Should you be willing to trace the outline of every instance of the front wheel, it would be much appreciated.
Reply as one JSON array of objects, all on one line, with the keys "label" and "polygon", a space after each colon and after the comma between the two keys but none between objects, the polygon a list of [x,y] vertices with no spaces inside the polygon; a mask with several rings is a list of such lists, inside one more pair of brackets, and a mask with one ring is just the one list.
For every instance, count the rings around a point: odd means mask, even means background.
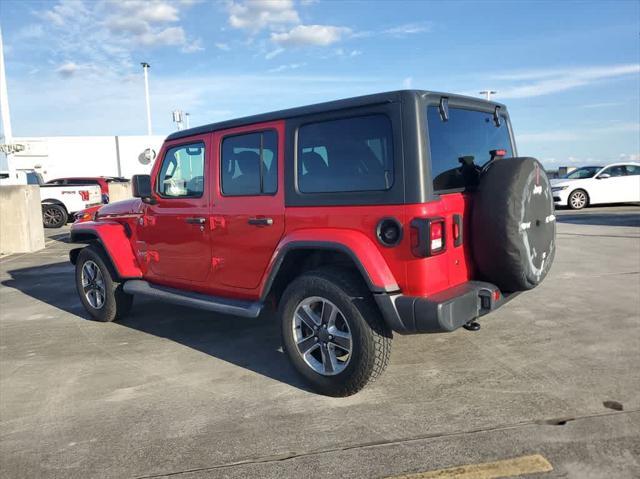
[{"label": "front wheel", "polygon": [[284,348],[295,368],[314,390],[326,395],[340,397],[354,394],[373,381],[385,370],[389,359],[392,335],[382,318],[368,290],[363,287],[361,279],[347,270],[331,268],[323,268],[302,275],[293,281],[285,291],[280,303],[280,317]]},{"label": "front wheel", "polygon": [[97,246],[91,245],[82,249],[78,255],[76,263],[76,287],[82,303],[89,314],[95,319],[102,322],[110,322],[127,314],[131,308],[133,301],[133,297],[123,291],[121,284],[116,281],[116,276],[102,250]]},{"label": "front wheel", "polygon": [[571,209],[579,210],[584,208],[588,203],[588,196],[586,191],[578,189],[572,192],[569,196],[568,200],[568,204]]}]

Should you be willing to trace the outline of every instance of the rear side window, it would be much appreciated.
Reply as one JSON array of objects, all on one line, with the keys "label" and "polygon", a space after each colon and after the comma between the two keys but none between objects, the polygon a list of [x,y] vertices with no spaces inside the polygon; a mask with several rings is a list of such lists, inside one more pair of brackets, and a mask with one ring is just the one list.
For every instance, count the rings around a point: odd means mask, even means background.
[{"label": "rear side window", "polygon": [[298,133],[297,170],[297,182],[299,191],[303,193],[366,191],[387,190],[391,188],[394,178],[392,131],[391,122],[385,114],[372,115],[312,123],[300,127]]},{"label": "rear side window", "polygon": [[449,118],[446,122],[442,120],[437,106],[428,106],[427,117],[431,159],[431,168],[434,191],[457,190],[472,186],[477,177],[477,173],[491,158],[491,150],[506,150],[506,157],[512,157],[513,153],[508,126],[504,116],[501,116],[500,126],[496,126],[492,113],[458,108],[449,108]]},{"label": "rear side window", "polygon": [[277,132],[268,130],[261,132],[225,137],[222,142],[221,163],[221,183],[222,193],[226,196],[237,196],[271,194],[275,194],[277,190]]},{"label": "rear side window", "polygon": [[168,150],[164,157],[160,172],[158,179],[158,192],[161,196],[169,198],[202,197],[204,189],[204,157],[205,147],[204,143],[196,143],[192,144],[176,146]]},{"label": "rear side window", "polygon": [[627,175],[640,175],[640,166],[632,165],[626,165]]}]

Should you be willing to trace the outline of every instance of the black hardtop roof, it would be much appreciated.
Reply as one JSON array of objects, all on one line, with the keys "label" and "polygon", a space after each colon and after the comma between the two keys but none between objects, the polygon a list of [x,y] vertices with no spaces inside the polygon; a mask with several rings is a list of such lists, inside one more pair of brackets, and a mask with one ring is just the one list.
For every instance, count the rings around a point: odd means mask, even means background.
[{"label": "black hardtop roof", "polygon": [[502,110],[507,110],[503,104],[495,102],[489,102],[480,98],[454,94],[419,90],[399,90],[337,100],[265,113],[213,123],[175,132],[169,135],[166,140],[185,138],[190,136],[208,133],[219,130],[258,123],[287,119],[306,115],[387,103],[392,103],[416,97],[423,97],[427,95],[448,97],[450,99],[460,99],[480,105],[500,106]]}]

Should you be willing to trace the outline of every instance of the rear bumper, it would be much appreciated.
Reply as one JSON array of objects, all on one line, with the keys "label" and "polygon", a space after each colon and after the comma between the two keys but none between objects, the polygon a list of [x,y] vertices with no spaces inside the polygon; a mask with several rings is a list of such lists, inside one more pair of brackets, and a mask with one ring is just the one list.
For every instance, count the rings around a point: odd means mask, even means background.
[{"label": "rear bumper", "polygon": [[518,294],[503,295],[496,286],[490,283],[475,281],[470,281],[443,291],[429,297],[413,297],[400,294],[374,294],[377,303],[388,326],[395,331],[402,334],[449,332],[454,330],[469,322],[498,308]]}]

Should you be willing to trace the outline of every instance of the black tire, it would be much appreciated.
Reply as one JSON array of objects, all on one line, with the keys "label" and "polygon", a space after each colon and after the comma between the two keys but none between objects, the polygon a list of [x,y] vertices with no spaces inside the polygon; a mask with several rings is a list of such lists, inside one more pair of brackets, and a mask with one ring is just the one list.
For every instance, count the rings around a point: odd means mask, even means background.
[{"label": "black tire", "polygon": [[548,274],[555,255],[555,210],[549,180],[541,164],[533,158],[511,158],[496,161],[482,174],[477,192],[474,196],[471,223],[471,240],[474,262],[480,277],[496,285],[505,292],[511,292],[529,290],[538,285]]},{"label": "black tire", "polygon": [[[390,357],[392,333],[384,322],[370,293],[359,276],[346,269],[327,267],[305,273],[295,279],[284,292],[279,305],[279,312],[284,348],[294,367],[315,391],[329,396],[342,397],[354,394],[379,377],[386,367]],[[319,297],[328,300],[339,309],[351,333],[351,355],[343,370],[337,374],[328,376],[317,372],[306,363],[298,349],[294,336],[294,312],[305,299]]]},{"label": "black tire", "polygon": [[580,189],[576,189],[570,193],[567,203],[570,209],[579,210],[585,208],[589,203],[589,198],[588,193],[584,190]]},{"label": "black tire", "polygon": [[[125,293],[122,288],[122,284],[117,281],[117,276],[101,247],[96,245],[91,245],[82,249],[78,255],[76,263],[76,270],[75,275],[76,287],[81,301],[86,310],[95,320],[103,322],[110,322],[123,317],[130,311],[133,303],[133,296]],[[102,306],[98,308],[94,307],[85,294],[83,285],[82,272],[84,266],[89,261],[96,265],[99,270],[103,281],[104,289],[104,300]]]},{"label": "black tire", "polygon": [[68,219],[68,214],[64,206],[56,204],[43,204],[42,207],[43,220],[43,224],[45,228],[59,228],[63,226],[67,223]]}]

